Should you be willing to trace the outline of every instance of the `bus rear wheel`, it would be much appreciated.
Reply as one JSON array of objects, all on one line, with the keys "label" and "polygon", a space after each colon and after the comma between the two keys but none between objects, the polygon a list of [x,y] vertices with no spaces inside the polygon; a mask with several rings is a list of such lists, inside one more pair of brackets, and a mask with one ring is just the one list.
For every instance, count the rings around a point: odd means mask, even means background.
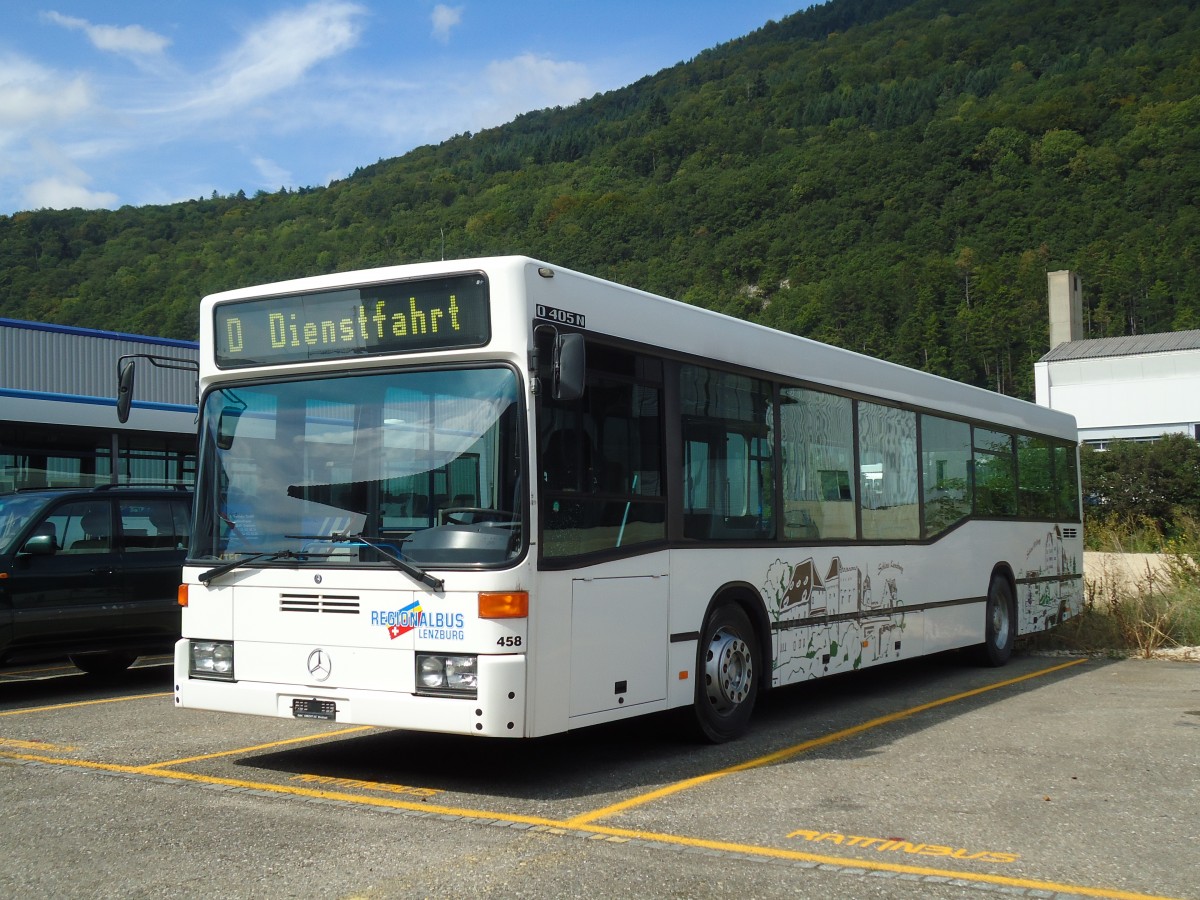
[{"label": "bus rear wheel", "polygon": [[741,607],[731,602],[716,607],[703,629],[699,651],[697,683],[694,704],[696,722],[702,736],[715,744],[729,741],[743,734],[747,729],[758,691],[761,666],[761,654],[753,628],[747,615]]},{"label": "bus rear wheel", "polygon": [[1011,657],[1015,643],[1016,627],[1015,601],[1010,583],[1003,576],[994,575],[989,587],[985,612],[985,642],[976,648],[976,658],[980,664],[993,667],[1004,666]]}]

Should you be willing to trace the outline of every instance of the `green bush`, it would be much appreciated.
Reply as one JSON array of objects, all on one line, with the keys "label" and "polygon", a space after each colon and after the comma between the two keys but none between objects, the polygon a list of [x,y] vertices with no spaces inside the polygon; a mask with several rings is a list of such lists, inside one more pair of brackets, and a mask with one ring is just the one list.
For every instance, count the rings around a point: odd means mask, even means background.
[{"label": "green bush", "polygon": [[1168,550],[1170,543],[1192,529],[1194,541],[1194,517],[1200,514],[1200,443],[1183,434],[1170,434],[1152,442],[1112,441],[1106,450],[1098,451],[1085,445],[1081,454],[1081,469],[1085,507],[1085,537],[1089,549],[1116,549],[1102,545],[1119,535],[1127,542],[1124,552],[1162,552]]}]

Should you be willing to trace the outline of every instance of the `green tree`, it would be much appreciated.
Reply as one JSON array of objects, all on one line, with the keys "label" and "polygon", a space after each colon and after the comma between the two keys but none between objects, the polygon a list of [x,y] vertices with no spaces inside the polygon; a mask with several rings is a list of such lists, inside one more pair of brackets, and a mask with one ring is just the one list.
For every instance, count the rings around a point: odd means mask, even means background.
[{"label": "green tree", "polygon": [[1085,445],[1081,455],[1081,474],[1088,518],[1131,522],[1147,520],[1153,523],[1164,537],[1173,537],[1183,519],[1200,519],[1200,443],[1185,434],[1169,434],[1153,442],[1111,441],[1106,450],[1096,451]]}]

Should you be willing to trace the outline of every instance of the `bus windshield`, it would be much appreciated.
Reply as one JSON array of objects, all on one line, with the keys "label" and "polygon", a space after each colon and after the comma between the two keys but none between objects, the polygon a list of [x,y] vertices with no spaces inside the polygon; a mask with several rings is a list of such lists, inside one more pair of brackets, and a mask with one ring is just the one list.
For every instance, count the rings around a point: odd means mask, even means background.
[{"label": "bus windshield", "polygon": [[525,537],[517,375],[510,368],[494,367],[341,375],[229,386],[212,391],[203,402],[196,508],[197,525],[192,560],[308,562],[341,566],[384,566],[399,559],[421,566],[467,567],[502,564],[520,555]]}]

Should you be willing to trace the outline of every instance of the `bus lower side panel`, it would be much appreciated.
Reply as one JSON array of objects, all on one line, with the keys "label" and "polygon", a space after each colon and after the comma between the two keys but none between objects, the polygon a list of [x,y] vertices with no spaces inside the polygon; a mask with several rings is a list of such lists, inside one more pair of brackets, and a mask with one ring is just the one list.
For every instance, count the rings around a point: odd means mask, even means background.
[{"label": "bus lower side panel", "polygon": [[912,612],[901,609],[879,615],[791,627],[776,626],[772,636],[773,668],[772,686],[780,686],[903,660],[975,644],[981,640],[985,604],[981,602],[967,602],[934,610]]}]

